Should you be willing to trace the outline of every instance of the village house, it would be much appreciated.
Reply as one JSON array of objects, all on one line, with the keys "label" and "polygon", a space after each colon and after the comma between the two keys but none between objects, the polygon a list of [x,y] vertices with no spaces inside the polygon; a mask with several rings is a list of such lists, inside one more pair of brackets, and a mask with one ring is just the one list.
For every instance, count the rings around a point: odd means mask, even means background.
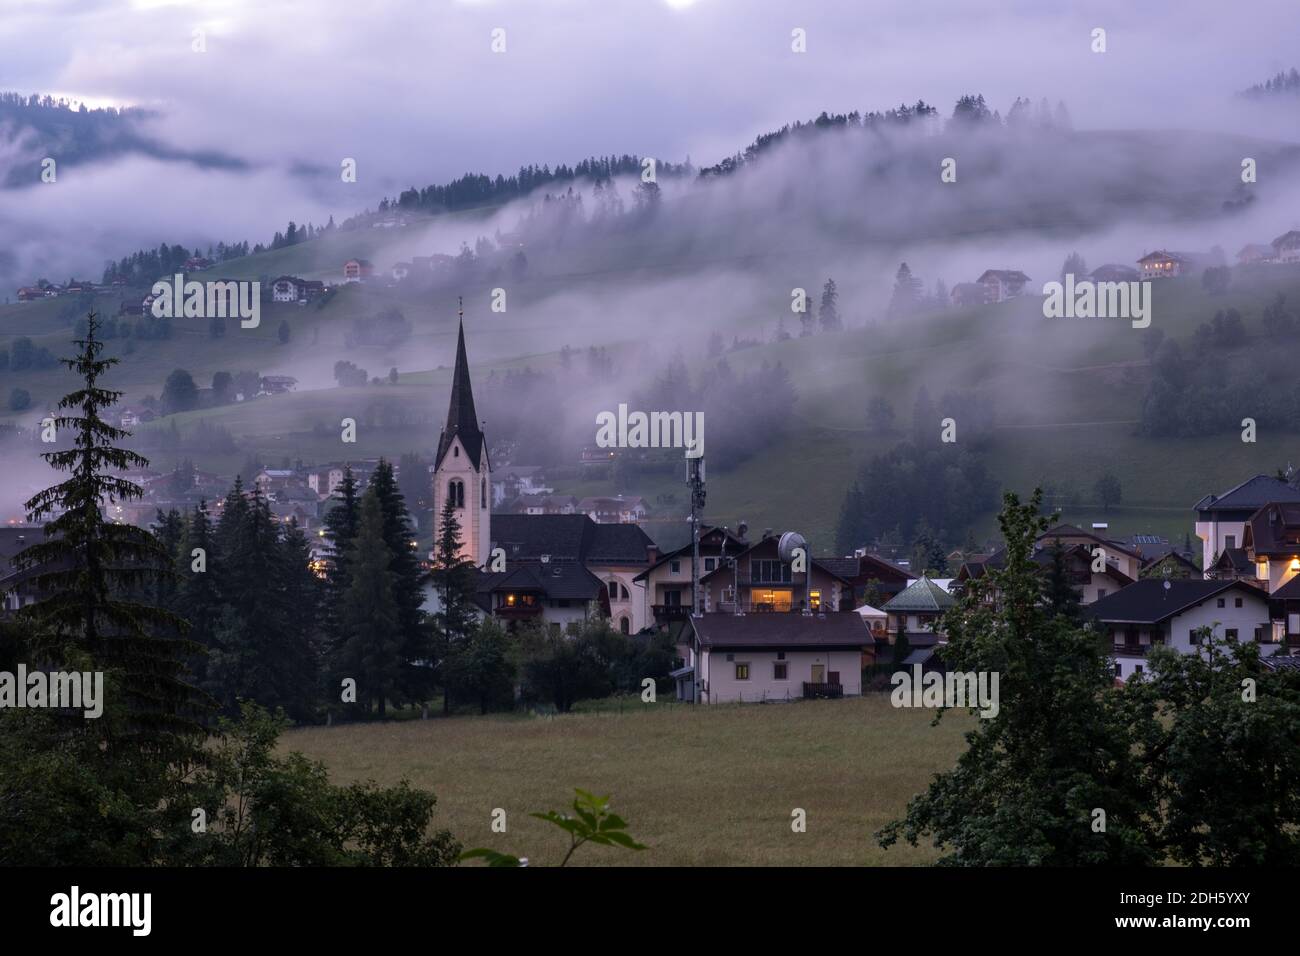
[{"label": "village house", "polygon": [[851,611],[802,614],[744,614],[710,613],[689,619],[687,651],[684,666],[671,673],[677,683],[679,699],[705,704],[860,695],[864,654],[871,659],[873,641],[860,616]]},{"label": "village house", "polygon": [[577,511],[586,514],[598,523],[637,523],[646,517],[647,511],[643,499],[638,496],[625,497],[620,495],[615,497],[590,497],[582,499],[578,502]]},{"label": "village house", "polygon": [[391,267],[390,274],[393,280],[399,282],[405,280],[412,270],[412,263],[403,261],[396,263]]},{"label": "village house", "polygon": [[1105,264],[1094,269],[1087,277],[1096,283],[1107,282],[1129,282],[1138,280],[1140,276],[1138,270],[1128,266],[1117,264]]},{"label": "village house", "polygon": [[985,291],[985,301],[990,304],[1003,302],[1008,299],[1022,295],[1030,277],[1018,270],[990,270],[985,271],[976,281]]},{"label": "village house", "polygon": [[567,495],[537,494],[521,494],[517,498],[503,502],[498,511],[505,514],[548,515],[570,515],[579,513],[577,496]]},{"label": "village house", "polygon": [[812,612],[851,610],[853,605],[852,588],[849,582],[830,570],[818,558],[808,557],[806,571],[795,571],[791,563],[782,560],[778,554],[779,536],[766,534],[762,539],[735,553],[722,556],[710,567],[709,559],[704,559],[700,580],[704,612],[717,611],[734,613],[777,612],[797,612],[807,609]]},{"label": "village house", "polygon": [[1192,269],[1215,265],[1215,256],[1202,253],[1160,250],[1142,256],[1138,261],[1142,279],[1165,278],[1175,277],[1190,273]]},{"label": "village house", "polygon": [[[656,556],[649,566],[634,577],[634,583],[643,588],[650,615],[656,624],[669,625],[684,621],[689,617],[693,603],[692,545],[688,543],[671,551]],[[742,533],[736,534],[723,527],[701,527],[700,534],[701,577],[722,567],[725,558],[739,554],[751,546]]]},{"label": "village house", "polygon": [[550,495],[554,489],[545,485],[545,476],[540,466],[507,466],[493,475],[492,484],[493,507],[498,507],[508,500],[527,495]]},{"label": "village house", "polygon": [[1237,260],[1240,265],[1250,265],[1274,262],[1275,251],[1272,245],[1268,244],[1248,243],[1236,255]]},{"label": "village house", "polygon": [[[643,585],[637,578],[659,557],[655,544],[634,524],[597,524],[585,515],[493,515],[492,548],[502,550],[506,571],[484,574],[478,590],[495,595],[492,610],[515,607],[521,600],[527,604],[526,611],[507,611],[500,616],[536,615],[542,620],[564,624],[576,617],[560,611],[587,611],[587,602],[596,601],[617,630],[635,635],[651,623]],[[531,568],[526,574],[512,576],[521,567]],[[508,596],[516,592],[515,604]],[[523,598],[526,591],[535,597]]]},{"label": "village house", "polygon": [[1144,671],[1151,648],[1158,645],[1169,646],[1183,653],[1193,653],[1199,650],[1199,638],[1194,632],[1205,626],[1213,626],[1215,638],[1267,642],[1271,627],[1268,596],[1260,589],[1241,581],[1146,578],[1091,604],[1084,612],[1094,627],[1101,630],[1112,653],[1115,678],[1125,680]]},{"label": "village house", "polygon": [[258,395],[273,395],[284,394],[293,390],[297,383],[297,379],[291,376],[279,375],[261,376]]},{"label": "village house", "polygon": [[362,282],[373,276],[375,266],[367,259],[350,259],[343,266],[344,283],[353,283]]},{"label": "village house", "polygon": [[1271,244],[1273,252],[1273,260],[1278,263],[1289,263],[1300,262],[1300,231],[1293,230],[1287,232],[1273,240]]},{"label": "village house", "polygon": [[342,482],[345,474],[345,466],[339,462],[325,465],[313,467],[305,472],[305,480],[309,488],[320,497],[330,497]]},{"label": "village house", "polygon": [[[1123,541],[1104,537],[1069,524],[1058,524],[1046,530],[1035,541],[1033,560],[1046,572],[1056,559],[1055,552],[1058,542],[1061,549],[1066,579],[1078,593],[1081,604],[1090,604],[1129,585],[1139,577],[1146,560],[1138,549]],[[1000,549],[988,556],[975,556],[961,565],[955,579],[955,588],[961,589],[990,572],[1005,567],[1006,550]],[[1093,570],[1099,557],[1104,557],[1103,570]],[[986,599],[995,603],[998,595],[990,590]]]},{"label": "village house", "polygon": [[[1241,548],[1244,539],[1246,523],[1260,508],[1269,503],[1300,502],[1300,491],[1276,477],[1259,474],[1218,495],[1207,495],[1193,506],[1196,512],[1195,535],[1203,541],[1202,564],[1207,572],[1221,568],[1220,558],[1226,553]],[[1228,556],[1229,566],[1239,561],[1237,556]]]},{"label": "village house", "polygon": [[[889,644],[896,644],[904,637],[911,648],[932,647],[946,640],[938,626],[940,617],[956,604],[956,599],[944,588],[923,574],[905,589],[883,605],[882,610],[887,614],[886,639]],[[883,645],[877,638],[877,648],[882,649]]]}]

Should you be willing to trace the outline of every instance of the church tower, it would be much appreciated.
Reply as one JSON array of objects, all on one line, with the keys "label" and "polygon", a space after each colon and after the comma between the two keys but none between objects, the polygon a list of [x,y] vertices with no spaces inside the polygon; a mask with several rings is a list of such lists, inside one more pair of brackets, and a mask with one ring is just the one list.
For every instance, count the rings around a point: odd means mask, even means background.
[{"label": "church tower", "polygon": [[476,414],[466,353],[462,309],[449,407],[446,422],[439,440],[433,475],[433,495],[436,536],[441,527],[442,513],[448,499],[454,503],[461,529],[462,556],[482,568],[490,557],[491,472],[486,440]]}]

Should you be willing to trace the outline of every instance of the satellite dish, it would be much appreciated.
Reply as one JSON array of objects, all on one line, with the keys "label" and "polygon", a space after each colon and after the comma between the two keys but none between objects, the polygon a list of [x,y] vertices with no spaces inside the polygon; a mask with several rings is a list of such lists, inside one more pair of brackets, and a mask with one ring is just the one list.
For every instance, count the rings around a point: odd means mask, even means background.
[{"label": "satellite dish", "polygon": [[807,543],[803,536],[797,532],[789,531],[781,535],[778,545],[778,556],[784,563],[791,563],[794,559],[796,550],[802,550],[807,556]]},{"label": "satellite dish", "polygon": [[1163,581],[1163,586],[1166,591],[1171,588],[1171,582],[1167,579]]}]

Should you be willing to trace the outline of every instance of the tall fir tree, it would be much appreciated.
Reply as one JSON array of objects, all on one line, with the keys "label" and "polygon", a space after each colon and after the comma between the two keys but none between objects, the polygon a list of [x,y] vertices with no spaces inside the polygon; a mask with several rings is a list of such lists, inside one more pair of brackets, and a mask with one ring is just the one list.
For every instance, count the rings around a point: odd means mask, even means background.
[{"label": "tall fir tree", "polygon": [[424,596],[423,583],[424,573],[420,566],[411,520],[391,462],[381,460],[374,473],[368,490],[373,490],[381,506],[385,541],[393,555],[390,565],[394,597],[397,602],[402,665],[397,682],[392,691],[395,699],[405,703],[427,699],[433,693],[433,678],[428,664],[433,654],[432,636],[423,612]]},{"label": "tall fir tree", "polygon": [[348,556],[350,570],[349,585],[340,608],[340,628],[343,639],[336,651],[336,671],[356,681],[359,702],[365,702],[367,712],[374,704],[382,717],[386,712],[387,701],[397,686],[401,669],[401,612],[391,568],[394,555],[384,536],[384,515],[378,495],[373,486],[362,496],[360,523]]},{"label": "tall fir tree", "polygon": [[474,601],[474,566],[461,556],[461,529],[455,505],[449,498],[444,504],[441,515],[430,578],[438,594],[440,607],[434,618],[437,651],[443,676],[444,712],[449,714],[455,681],[449,675],[459,650],[469,638],[477,617]]},{"label": "tall fir tree", "polygon": [[80,354],[60,361],[80,377],[82,386],[61,398],[54,428],[72,435],[72,447],[41,454],[54,469],[70,474],[68,479],[36,494],[24,504],[32,522],[44,522],[44,539],[18,554],[16,565],[34,572],[32,583],[44,596],[22,610],[22,619],[33,626],[35,652],[45,661],[72,669],[105,671],[104,716],[93,722],[105,749],[126,765],[140,758],[154,767],[192,759],[205,701],[188,680],[184,661],[196,648],[178,635],[185,625],[176,615],[138,600],[160,576],[170,573],[170,559],[156,537],[145,529],[108,520],[104,509],[112,503],[142,498],[142,488],[114,473],[147,466],[147,458],[116,445],[130,434],[105,422],[103,412],[117,402],[123,393],[103,387],[99,381],[118,360],[100,357],[104,346],[96,337],[100,321],[90,312],[85,336],[75,341]]}]

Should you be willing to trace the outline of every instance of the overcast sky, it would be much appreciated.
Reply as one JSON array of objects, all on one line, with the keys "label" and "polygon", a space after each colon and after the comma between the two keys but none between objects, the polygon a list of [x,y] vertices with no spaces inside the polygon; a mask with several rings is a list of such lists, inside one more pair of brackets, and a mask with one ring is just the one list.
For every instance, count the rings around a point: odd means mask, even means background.
[{"label": "overcast sky", "polygon": [[[948,115],[958,94],[981,91],[1003,113],[1017,95],[1066,101],[1077,127],[1235,127],[1281,135],[1282,123],[1266,128],[1230,105],[1230,93],[1297,63],[1298,0],[1070,0],[535,0],[0,0],[0,86],[22,92],[50,92],[99,103],[136,104],[160,109],[154,135],[185,148],[213,148],[248,159],[255,167],[242,175],[201,173],[152,162],[120,163],[57,192],[32,188],[4,197],[16,219],[48,223],[73,213],[103,234],[122,222],[122,196],[132,197],[134,225],[201,233],[168,232],[170,242],[224,237],[262,239],[290,218],[303,221],[345,216],[409,185],[445,181],[468,171],[508,174],[522,163],[573,162],[590,154],[636,153],[709,164],[745,146],[756,134],[822,111],[871,110],[923,98]],[[341,185],[338,165],[345,156],[358,160],[358,184]],[[1090,33],[1097,27],[1107,30],[1107,53],[1092,53]],[[807,53],[791,52],[791,30],[806,30]],[[492,30],[505,29],[505,53],[492,53]],[[205,31],[206,53],[192,51],[195,29]]]}]

